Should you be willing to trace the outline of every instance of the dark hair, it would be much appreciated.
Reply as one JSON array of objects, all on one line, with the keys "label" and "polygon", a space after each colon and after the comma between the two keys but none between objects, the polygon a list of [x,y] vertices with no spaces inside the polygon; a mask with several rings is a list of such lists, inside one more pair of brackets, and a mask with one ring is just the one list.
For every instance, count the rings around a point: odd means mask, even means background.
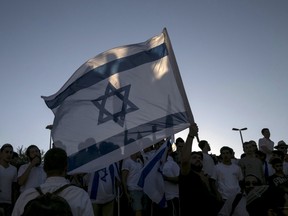
[{"label": "dark hair", "polygon": [[262,156],[266,159],[266,154],[260,150],[258,150],[254,153],[257,154],[255,155]]},{"label": "dark hair", "polygon": [[2,146],[0,151],[3,152],[5,148],[8,148],[9,147],[13,149],[13,146],[11,144],[7,143],[3,145]]},{"label": "dark hair", "polygon": [[47,174],[47,175],[52,173],[59,174],[66,170],[67,166],[67,155],[66,151],[60,148],[54,147],[56,148],[49,149],[46,153],[44,157],[44,170]]},{"label": "dark hair", "polygon": [[256,145],[257,147],[257,144],[255,140],[250,140],[249,143],[253,144],[251,145]]},{"label": "dark hair", "polygon": [[247,141],[242,143],[244,144],[241,146],[243,146],[243,150],[245,153],[245,146],[250,145],[248,144],[253,144]]},{"label": "dark hair", "polygon": [[251,173],[250,173],[246,175],[245,174],[244,181],[246,180],[246,177],[252,176],[256,178],[257,180],[257,185],[261,185],[262,183],[261,179],[257,176]]},{"label": "dark hair", "polygon": [[209,143],[205,140],[200,140],[202,141],[199,141],[198,145],[201,150],[203,150],[203,148],[204,148],[206,144],[207,144]]},{"label": "dark hair", "polygon": [[262,185],[262,181],[255,175],[251,173],[250,173],[246,175],[245,175],[243,179],[239,181],[240,188],[243,190],[245,187],[246,178],[252,176],[256,178],[257,184],[256,182],[257,185],[255,186],[259,186]]},{"label": "dark hair", "polygon": [[27,148],[25,153],[26,155],[26,156],[30,158],[30,151],[32,148],[36,148],[40,151],[39,152],[41,151],[39,150],[38,146],[34,145],[29,145],[31,146],[27,146],[29,147]]},{"label": "dark hair", "polygon": [[272,154],[276,154],[278,156],[283,160],[284,160],[285,155],[283,151],[278,150],[274,150],[273,149]]},{"label": "dark hair", "polygon": [[271,159],[270,164],[273,165],[274,165],[278,163],[282,163],[283,165],[283,160],[281,160],[281,159],[276,157],[276,158]]},{"label": "dark hair", "polygon": [[244,146],[249,144],[253,144],[249,142],[251,141],[247,142],[249,141],[247,141],[243,143],[243,147]]},{"label": "dark hair", "polygon": [[269,129],[267,128],[263,128],[261,131],[262,135],[264,132],[264,131],[268,130],[269,132]]},{"label": "dark hair", "polygon": [[176,143],[175,141],[176,146],[177,146],[179,142],[184,142],[184,140],[180,137],[179,137],[176,139]]},{"label": "dark hair", "polygon": [[203,153],[200,151],[192,151],[191,154],[191,156],[195,154],[199,155],[203,161]]},{"label": "dark hair", "polygon": [[234,152],[233,149],[227,146],[223,146],[220,150],[220,154],[221,153],[225,150],[228,150],[230,154],[231,152],[232,156]]},{"label": "dark hair", "polygon": [[13,154],[12,159],[17,158],[19,158],[19,154],[17,152],[13,152]]}]

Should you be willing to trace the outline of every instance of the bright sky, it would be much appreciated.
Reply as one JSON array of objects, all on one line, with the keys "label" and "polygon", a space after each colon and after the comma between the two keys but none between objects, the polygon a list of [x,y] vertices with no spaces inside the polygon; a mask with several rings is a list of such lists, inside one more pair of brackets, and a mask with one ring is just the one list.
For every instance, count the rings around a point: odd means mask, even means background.
[{"label": "bright sky", "polygon": [[[288,0],[199,0],[180,1],[170,0],[145,1],[125,0],[120,1],[70,0],[52,1],[42,0],[10,1],[1,0],[0,5],[0,64],[1,68],[0,91],[1,110],[0,115],[0,144],[11,143],[15,149],[35,144],[45,151],[49,148],[50,131],[44,128],[53,122],[54,115],[41,98],[56,93],[68,79],[84,62],[106,50],[123,45],[142,42],[160,33],[166,27],[171,40],[192,111],[199,128],[199,138],[208,140],[212,149],[211,153],[219,154],[219,149],[225,145],[233,148],[238,158],[242,152],[240,133],[231,129],[247,127],[242,133],[244,141],[252,139],[256,141],[261,137],[261,128],[268,127],[271,132],[271,139],[276,143],[280,140],[288,141],[287,93],[288,81]],[[175,136],[186,139],[187,129]],[[196,140],[192,150],[199,150]]]}]

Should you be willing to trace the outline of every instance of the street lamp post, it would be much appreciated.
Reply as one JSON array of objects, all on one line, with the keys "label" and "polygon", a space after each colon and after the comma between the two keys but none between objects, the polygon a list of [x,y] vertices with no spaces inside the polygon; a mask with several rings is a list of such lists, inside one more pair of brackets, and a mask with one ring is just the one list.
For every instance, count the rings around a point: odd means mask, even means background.
[{"label": "street lamp post", "polygon": [[53,125],[47,125],[46,128],[47,129],[51,130],[50,131],[50,136],[49,145],[49,149],[51,149],[52,145],[51,147],[52,143],[52,136],[51,131],[53,127]]},{"label": "street lamp post", "polygon": [[243,146],[243,140],[242,131],[247,130],[246,126],[245,128],[237,129],[239,128],[232,128],[232,130],[237,131],[239,131],[242,144]]}]

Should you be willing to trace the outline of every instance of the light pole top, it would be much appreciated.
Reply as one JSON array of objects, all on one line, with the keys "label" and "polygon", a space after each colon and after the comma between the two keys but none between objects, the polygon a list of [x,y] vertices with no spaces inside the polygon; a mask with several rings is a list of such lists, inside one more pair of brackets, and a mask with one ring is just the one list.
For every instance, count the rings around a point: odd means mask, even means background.
[{"label": "light pole top", "polygon": [[247,127],[239,129],[237,128],[232,128],[232,130],[239,131],[247,130]]},{"label": "light pole top", "polygon": [[242,144],[243,146],[243,142],[242,131],[247,130],[247,127],[239,129],[237,128],[232,128],[232,130],[237,131],[239,131]]}]

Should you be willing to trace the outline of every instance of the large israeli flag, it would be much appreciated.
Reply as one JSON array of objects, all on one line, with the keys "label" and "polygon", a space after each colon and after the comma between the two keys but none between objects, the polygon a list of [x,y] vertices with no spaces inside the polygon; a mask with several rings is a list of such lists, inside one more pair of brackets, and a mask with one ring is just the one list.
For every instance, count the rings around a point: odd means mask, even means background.
[{"label": "large israeli flag", "polygon": [[115,48],[102,53],[84,63],[71,77],[57,93],[47,97],[42,96],[46,104],[53,112],[55,116],[51,133],[55,146],[65,149],[69,158],[68,174],[91,172],[105,167],[112,163],[120,160],[157,142],[162,139],[186,129],[194,121],[169,38],[166,28],[162,33],[142,43],[128,45]]}]

